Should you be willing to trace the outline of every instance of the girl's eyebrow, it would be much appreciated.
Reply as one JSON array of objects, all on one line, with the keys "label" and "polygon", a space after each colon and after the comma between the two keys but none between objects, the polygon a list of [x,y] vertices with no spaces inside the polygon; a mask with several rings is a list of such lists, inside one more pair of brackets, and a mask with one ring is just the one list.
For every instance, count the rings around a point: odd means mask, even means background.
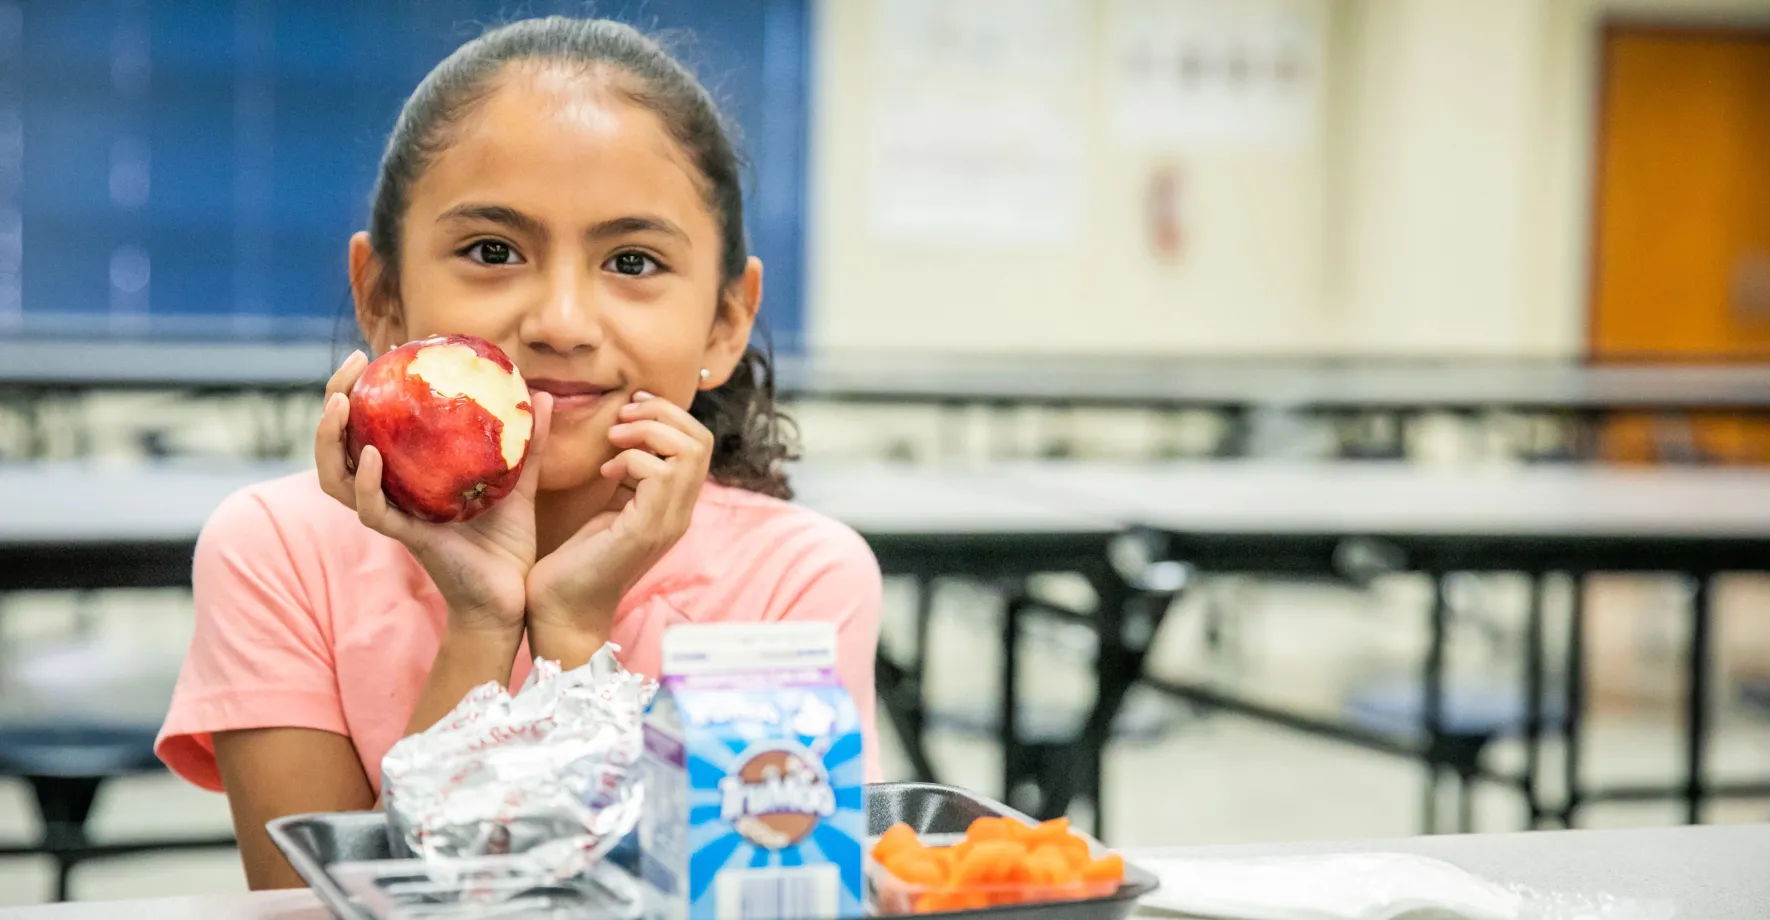
[{"label": "girl's eyebrow", "polygon": [[520,234],[544,240],[548,234],[545,226],[540,220],[508,206],[467,203],[450,208],[439,216],[437,222],[444,223],[457,220],[482,221],[502,225]]},{"label": "girl's eyebrow", "polygon": [[586,239],[596,240],[647,232],[660,233],[672,237],[687,245],[690,241],[687,233],[674,223],[661,217],[640,215],[615,218],[592,225],[586,232]]},{"label": "girl's eyebrow", "polygon": [[[438,224],[453,221],[482,221],[502,225],[517,233],[544,240],[548,235],[545,225],[539,219],[511,207],[500,205],[465,203],[448,209],[438,217]],[[592,225],[584,234],[588,240],[599,240],[646,232],[659,233],[673,237],[685,244],[690,242],[688,234],[676,224],[661,217],[645,215],[636,215],[615,218]]]}]

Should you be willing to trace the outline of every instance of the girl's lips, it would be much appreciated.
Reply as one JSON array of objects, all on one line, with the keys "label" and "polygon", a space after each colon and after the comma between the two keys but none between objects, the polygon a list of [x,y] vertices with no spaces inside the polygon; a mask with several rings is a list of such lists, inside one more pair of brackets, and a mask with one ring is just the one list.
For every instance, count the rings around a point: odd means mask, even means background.
[{"label": "girl's lips", "polygon": [[527,381],[530,392],[548,392],[553,398],[554,412],[577,412],[596,408],[611,391],[602,387],[577,381],[562,381],[542,379]]}]

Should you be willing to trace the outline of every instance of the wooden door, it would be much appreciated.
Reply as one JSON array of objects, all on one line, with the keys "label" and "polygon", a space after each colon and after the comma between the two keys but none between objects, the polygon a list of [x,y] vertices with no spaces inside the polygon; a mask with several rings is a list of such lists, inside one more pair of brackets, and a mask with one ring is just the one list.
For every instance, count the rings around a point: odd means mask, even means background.
[{"label": "wooden door", "polygon": [[[1594,362],[1770,361],[1770,32],[1615,25],[1605,28],[1597,137],[1592,295],[1589,322],[1589,353]],[[1701,420],[1689,434],[1700,452],[1721,460],[1770,460],[1770,422],[1738,418]],[[1666,425],[1647,419],[1618,419],[1607,433],[1607,453],[1619,459],[1651,458]]]}]

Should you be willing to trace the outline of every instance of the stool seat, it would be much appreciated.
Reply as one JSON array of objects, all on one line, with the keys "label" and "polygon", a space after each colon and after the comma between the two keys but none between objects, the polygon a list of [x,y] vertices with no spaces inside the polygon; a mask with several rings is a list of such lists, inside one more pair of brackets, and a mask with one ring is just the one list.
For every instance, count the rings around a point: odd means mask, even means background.
[{"label": "stool seat", "polygon": [[153,750],[159,725],[87,723],[37,723],[7,724],[0,721],[0,775],[66,777],[108,777],[154,772],[164,769]]},{"label": "stool seat", "polygon": [[[1420,755],[1428,770],[1427,804],[1424,820],[1426,834],[1436,832],[1436,802],[1441,773],[1448,771],[1458,780],[1460,832],[1474,831],[1472,787],[1480,772],[1480,763],[1488,744],[1497,739],[1527,731],[1526,695],[1513,687],[1446,684],[1441,690],[1437,732],[1428,732],[1423,724],[1425,692],[1418,678],[1381,681],[1356,689],[1346,701],[1347,716],[1357,725],[1395,736],[1419,739],[1425,743]],[[1540,707],[1540,725],[1559,724],[1565,712],[1565,697],[1559,692],[1545,694]]]},{"label": "stool seat", "polygon": [[164,769],[153,750],[158,724],[102,721],[76,711],[52,716],[41,712],[29,717],[0,718],[0,775],[21,777],[31,788],[43,830],[37,847],[56,862],[55,901],[68,900],[72,869],[96,852],[86,833],[88,822],[101,785],[116,777],[156,772]]},{"label": "stool seat", "polygon": [[[1525,695],[1515,688],[1447,685],[1441,692],[1440,733],[1445,735],[1474,736],[1495,739],[1522,733],[1526,727]],[[1346,703],[1347,714],[1354,723],[1367,728],[1403,736],[1420,736],[1424,717],[1424,689],[1417,679],[1378,682],[1355,690]],[[1540,710],[1541,724],[1557,724],[1565,714],[1565,701],[1562,693],[1545,691]]]}]

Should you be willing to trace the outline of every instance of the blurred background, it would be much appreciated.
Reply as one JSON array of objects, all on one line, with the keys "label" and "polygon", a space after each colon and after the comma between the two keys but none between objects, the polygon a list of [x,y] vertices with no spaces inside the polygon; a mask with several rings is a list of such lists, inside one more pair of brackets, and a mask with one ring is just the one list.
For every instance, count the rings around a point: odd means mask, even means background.
[{"label": "blurred background", "polygon": [[[224,799],[179,784],[143,757],[190,634],[188,525],[125,520],[177,477],[246,482],[307,459],[324,379],[352,344],[343,247],[364,216],[381,146],[401,102],[432,65],[486,25],[528,15],[594,13],[665,31],[737,124],[748,159],[750,241],[768,267],[765,319],[810,467],[840,485],[843,470],[1134,470],[1152,476],[1281,469],[1303,486],[1373,469],[1373,507],[1423,481],[1442,491],[1471,476],[1523,516],[1456,548],[1468,574],[1382,560],[1300,573],[1258,559],[1219,570],[1186,552],[1186,523],[1168,515],[1138,561],[1114,563],[1146,606],[1134,667],[1209,694],[1136,684],[1112,710],[1097,802],[1074,805],[1118,846],[1391,836],[1423,831],[1422,762],[1453,773],[1548,770],[1535,808],[1511,779],[1474,784],[1465,827],[1510,831],[1572,815],[1567,778],[1646,791],[1579,809],[1583,827],[1770,819],[1770,584],[1748,562],[1770,566],[1770,470],[1770,0],[673,0],[515,3],[460,0],[0,0],[0,579],[0,906],[53,899],[68,864],[67,896],[89,900],[242,889]],[[1021,755],[1037,788],[1084,769],[1049,759],[1077,736],[1124,644],[1100,633],[1101,585],[1045,561],[1008,573],[947,562],[896,531],[966,540],[1000,527],[946,517],[935,527],[892,525],[882,677],[892,778],[928,775],[1002,796]],[[1280,541],[1299,529],[1347,538],[1384,528],[1342,508],[1290,524],[1253,489],[1211,526]],[[1448,648],[1438,669],[1453,730],[1419,736],[1421,669],[1437,621]],[[1018,736],[1001,737],[1003,624],[1017,615]],[[1691,732],[1707,738],[1700,771],[1732,792],[1688,803]],[[1409,526],[1448,546],[1424,498]],[[1651,571],[1667,527],[1679,548],[1669,574]],[[1638,509],[1623,525],[1579,518],[1619,504]],[[1141,525],[1135,494],[1110,516]],[[1467,501],[1442,526],[1467,530]]]}]

